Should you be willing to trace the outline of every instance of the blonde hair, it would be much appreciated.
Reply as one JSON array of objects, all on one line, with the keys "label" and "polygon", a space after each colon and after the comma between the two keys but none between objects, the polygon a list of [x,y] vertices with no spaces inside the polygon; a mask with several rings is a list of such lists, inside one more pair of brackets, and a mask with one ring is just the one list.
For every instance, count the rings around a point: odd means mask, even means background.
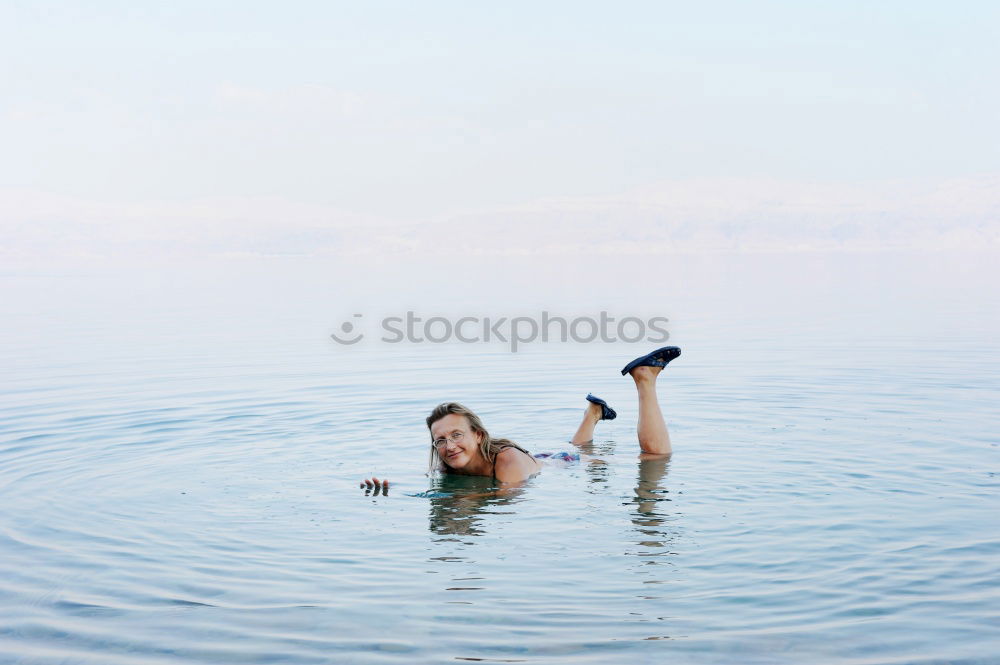
[{"label": "blonde hair", "polygon": [[[479,435],[479,451],[488,462],[495,464],[496,455],[501,451],[507,448],[513,447],[531,456],[530,452],[509,439],[491,437],[477,414],[458,402],[444,402],[435,407],[426,420],[429,431],[434,423],[450,414],[465,416],[474,434]],[[431,444],[429,464],[429,471],[440,469],[448,470],[447,465],[441,460],[433,443],[433,434],[431,434]]]}]

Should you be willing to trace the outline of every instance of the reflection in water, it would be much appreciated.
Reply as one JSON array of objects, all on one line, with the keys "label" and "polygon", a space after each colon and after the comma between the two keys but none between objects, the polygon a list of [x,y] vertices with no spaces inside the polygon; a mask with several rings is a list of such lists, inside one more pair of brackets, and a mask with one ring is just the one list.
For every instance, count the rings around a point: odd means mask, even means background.
[{"label": "reflection in water", "polygon": [[429,491],[425,495],[430,499],[429,528],[434,534],[454,536],[478,536],[484,533],[481,527],[484,515],[497,513],[502,508],[518,501],[523,493],[523,488],[506,488],[500,491],[492,478],[446,474],[442,474],[435,478]]},{"label": "reflection in water", "polygon": [[[662,552],[641,551],[636,554],[643,556],[657,556],[670,553],[665,550],[667,543],[673,541],[673,534],[667,532],[664,527],[669,517],[666,512],[666,506],[671,500],[668,496],[669,490],[664,486],[669,467],[670,457],[647,455],[639,455],[636,485],[634,489],[635,497],[625,505],[634,505],[634,512],[631,516],[631,520],[639,534],[638,545],[645,548],[664,549]],[[614,441],[608,441],[603,446],[592,442],[576,445],[582,454],[592,457],[586,463],[585,469],[591,486],[590,492],[600,492],[608,487],[616,467],[594,456],[614,454]]]},{"label": "reflection in water", "polygon": [[635,508],[631,519],[639,535],[638,546],[664,551],[637,551],[638,556],[662,556],[670,553],[667,549],[667,544],[673,540],[673,534],[667,531],[665,525],[669,517],[665,509],[671,500],[667,495],[669,491],[665,485],[670,458],[658,457],[651,457],[639,460],[635,497],[632,501]]},{"label": "reflection in water", "polygon": [[589,442],[575,445],[577,449],[584,457],[585,470],[591,487],[587,491],[591,493],[602,493],[607,490],[610,481],[613,475],[613,467],[600,457],[614,455],[615,445],[613,441],[606,441],[601,443]]}]

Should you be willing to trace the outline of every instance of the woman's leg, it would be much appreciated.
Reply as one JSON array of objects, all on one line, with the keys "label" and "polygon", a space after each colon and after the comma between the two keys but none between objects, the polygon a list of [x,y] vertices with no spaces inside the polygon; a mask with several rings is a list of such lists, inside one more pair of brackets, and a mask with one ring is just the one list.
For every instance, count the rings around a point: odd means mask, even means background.
[{"label": "woman's leg", "polygon": [[596,424],[601,420],[603,411],[600,405],[588,401],[582,420],[578,428],[570,442],[576,445],[581,445],[593,442],[593,435]]},{"label": "woman's leg", "polygon": [[633,369],[630,373],[634,381],[638,392],[639,412],[637,431],[639,442],[643,453],[658,455],[671,454],[671,446],[666,424],[663,417],[656,394],[656,379],[663,368],[646,366],[641,366]]}]

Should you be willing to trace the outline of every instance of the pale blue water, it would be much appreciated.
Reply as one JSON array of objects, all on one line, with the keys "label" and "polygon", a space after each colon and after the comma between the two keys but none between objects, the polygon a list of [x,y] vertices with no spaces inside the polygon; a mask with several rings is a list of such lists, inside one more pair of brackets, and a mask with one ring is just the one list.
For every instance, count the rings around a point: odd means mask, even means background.
[{"label": "pale blue water", "polygon": [[[724,327],[708,308],[678,323],[683,354],[661,377],[661,396],[677,452],[668,463],[637,461],[635,392],[617,370],[645,345],[537,345],[517,354],[486,346],[331,347],[322,328],[286,322],[227,336],[168,310],[158,319],[146,306],[141,327],[101,325],[97,316],[74,315],[90,325],[53,334],[49,315],[25,306],[14,312],[5,338],[0,433],[0,663],[290,663],[577,662],[782,663],[1000,663],[1000,416],[1000,366],[990,317],[965,302],[946,310],[940,300],[932,310],[937,324],[911,328],[871,322],[871,310],[857,309],[837,330],[816,322],[791,326],[771,318]],[[534,451],[567,450],[588,390],[608,399],[620,418],[600,425],[590,454],[603,461],[551,466],[511,497],[468,497],[490,487],[487,479],[427,479],[424,416],[436,402],[456,398],[478,411],[494,434],[512,437]],[[373,473],[396,481],[388,496],[365,496],[357,481]]]}]

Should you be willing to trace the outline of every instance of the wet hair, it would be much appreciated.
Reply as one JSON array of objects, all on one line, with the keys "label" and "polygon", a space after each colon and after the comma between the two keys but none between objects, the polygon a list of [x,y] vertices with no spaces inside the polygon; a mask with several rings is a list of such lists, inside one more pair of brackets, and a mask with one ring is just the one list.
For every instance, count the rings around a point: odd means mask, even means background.
[{"label": "wet hair", "polygon": [[[495,464],[496,455],[504,449],[512,447],[517,449],[530,456],[530,452],[509,439],[491,437],[479,417],[471,410],[457,402],[444,402],[435,407],[426,420],[429,432],[434,423],[450,414],[465,416],[473,433],[480,436],[479,451],[488,462]],[[429,470],[443,469],[447,471],[448,467],[441,459],[433,442],[433,433],[431,433],[431,444],[429,466]]]}]

